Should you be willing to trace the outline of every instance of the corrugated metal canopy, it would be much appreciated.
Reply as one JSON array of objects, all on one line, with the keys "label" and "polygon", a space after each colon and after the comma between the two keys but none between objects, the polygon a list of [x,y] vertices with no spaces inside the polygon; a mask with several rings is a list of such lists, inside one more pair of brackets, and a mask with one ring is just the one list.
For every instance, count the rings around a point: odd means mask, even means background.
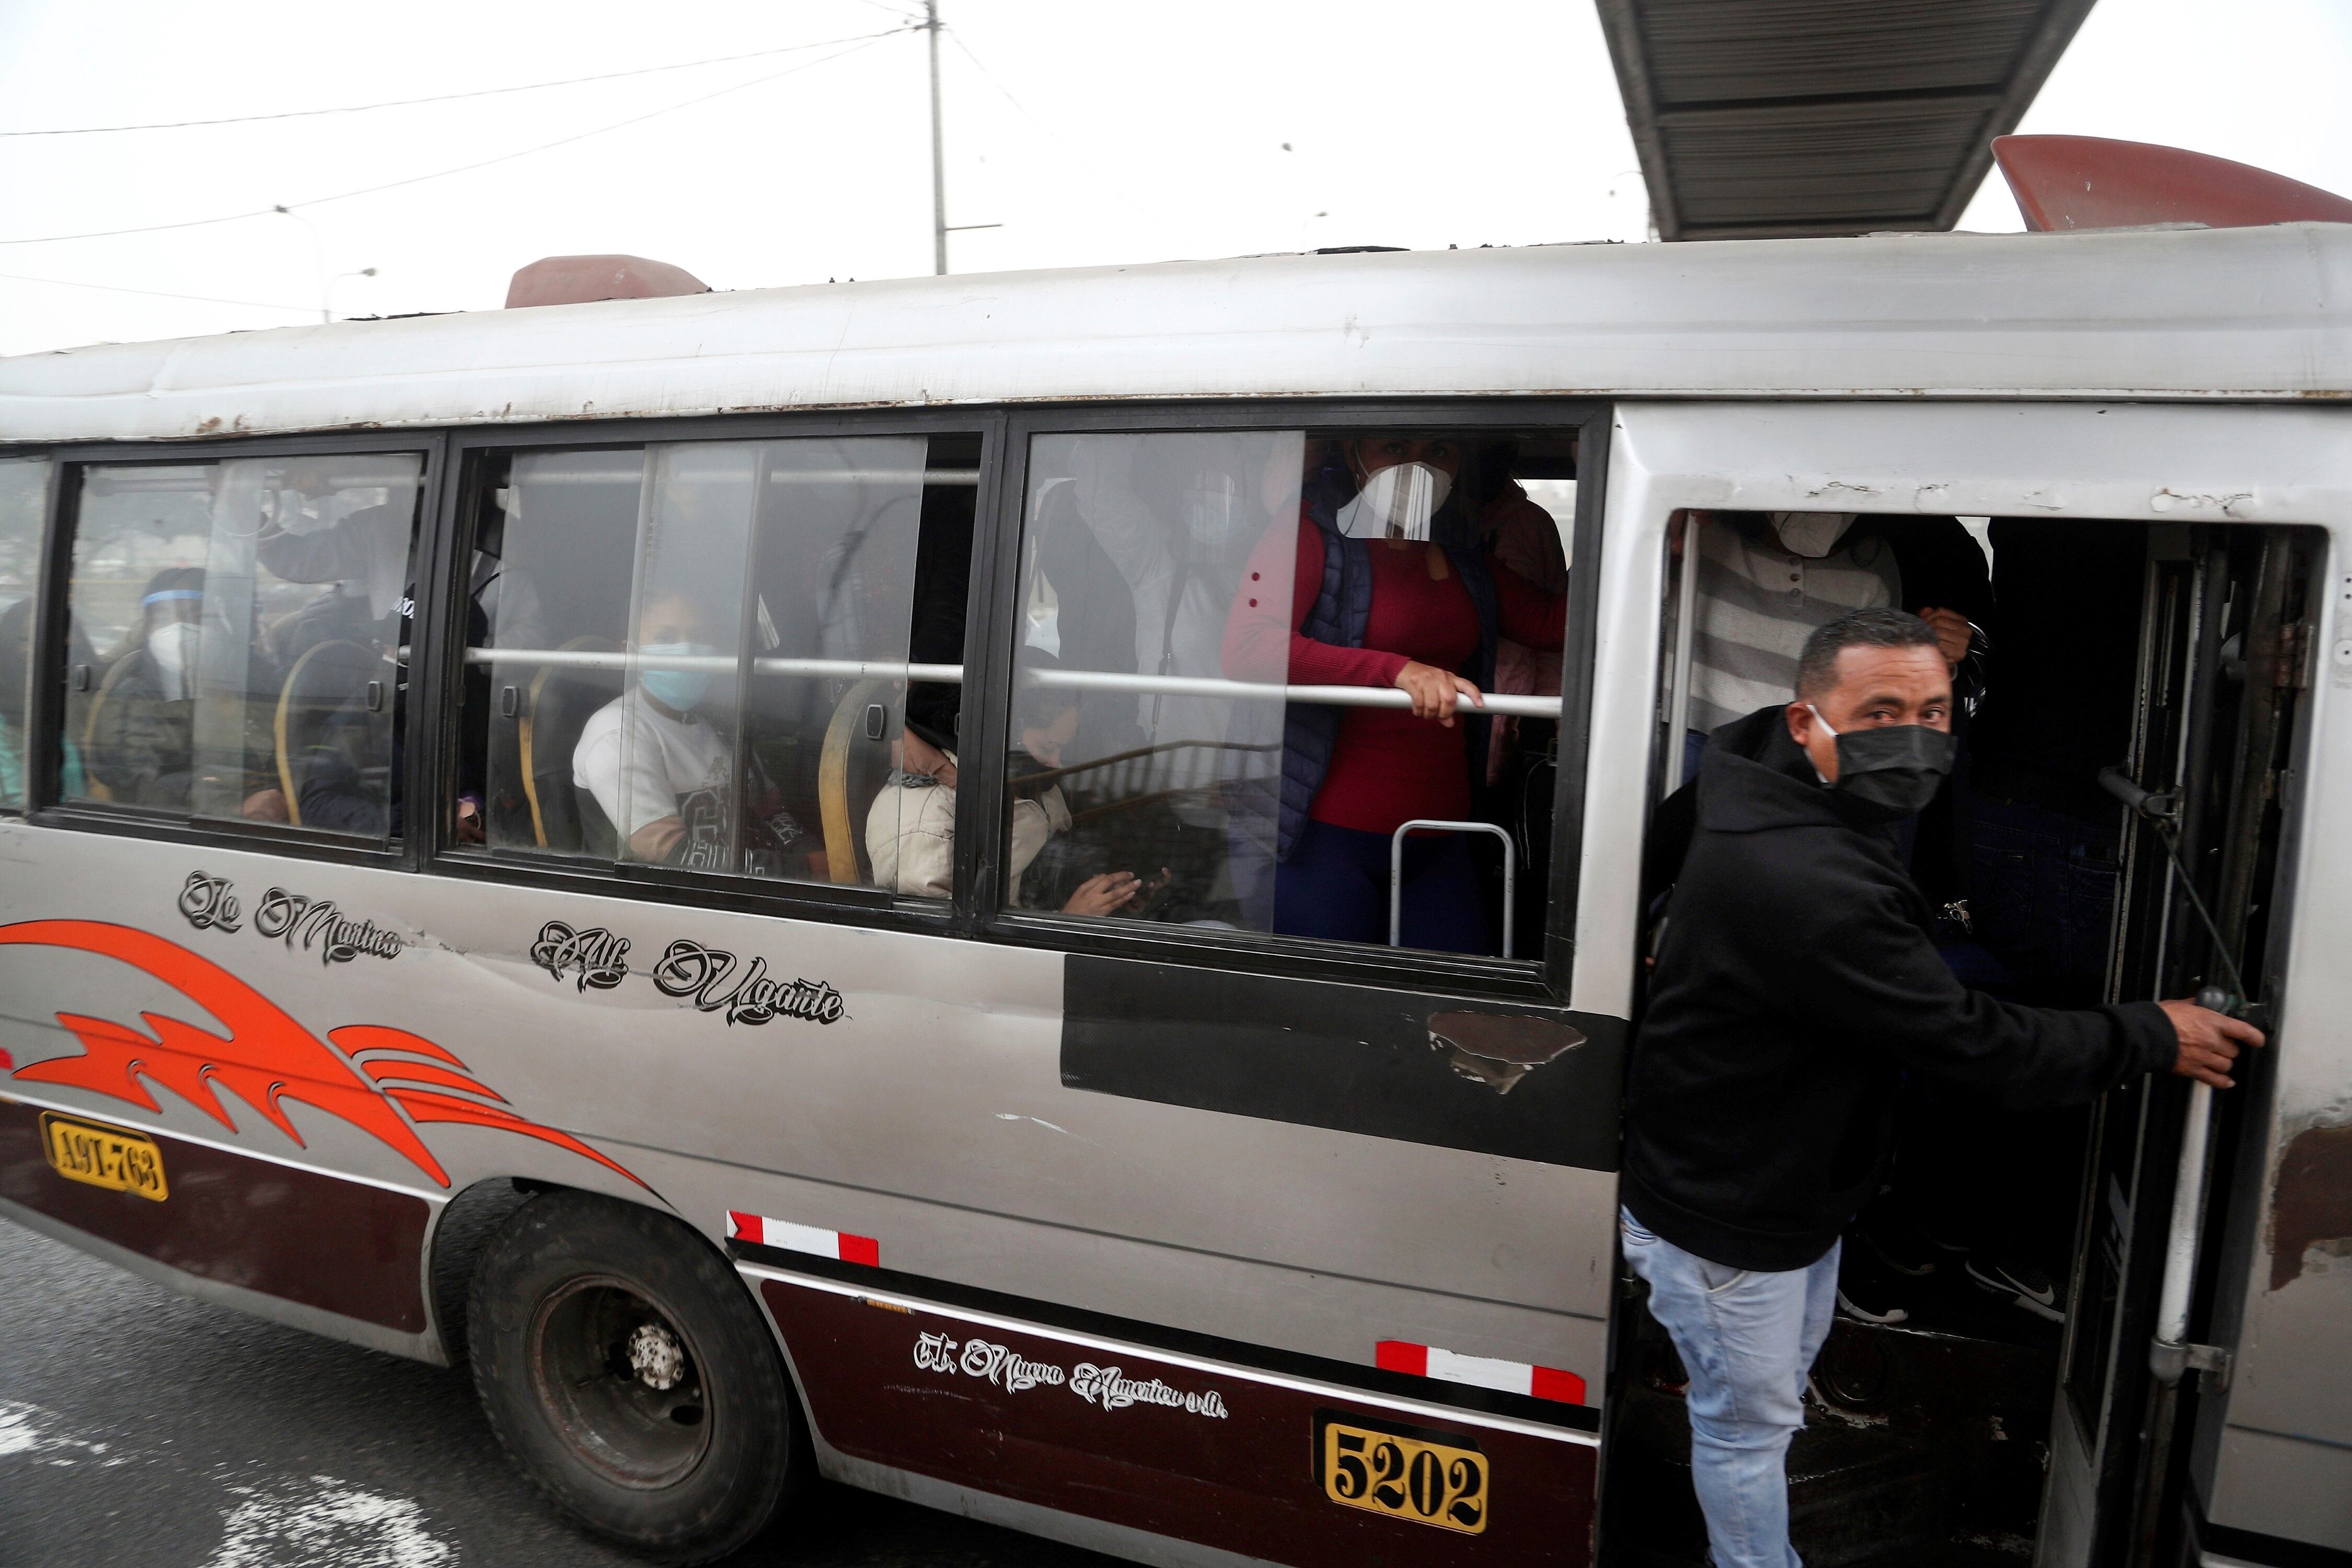
[{"label": "corrugated metal canopy", "polygon": [[2094,0],[1597,0],[1662,239],[1847,235],[1891,229],[1948,229],[1955,224],[1990,165],[1990,141],[2013,130]]}]

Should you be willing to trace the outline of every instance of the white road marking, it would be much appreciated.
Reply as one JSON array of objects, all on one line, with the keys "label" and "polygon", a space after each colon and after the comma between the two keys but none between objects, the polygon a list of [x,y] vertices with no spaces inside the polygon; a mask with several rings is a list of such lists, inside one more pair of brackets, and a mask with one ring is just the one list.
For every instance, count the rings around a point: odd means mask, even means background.
[{"label": "white road marking", "polygon": [[57,1429],[61,1420],[58,1413],[29,1403],[0,1400],[0,1458],[31,1457],[34,1463],[69,1467],[93,1458],[105,1468],[128,1462],[121,1456],[109,1456],[109,1444],[58,1435]]},{"label": "white road marking", "polygon": [[414,1501],[373,1493],[329,1476],[312,1476],[307,1484],[288,1481],[265,1489],[236,1487],[230,1491],[247,1498],[226,1514],[224,1540],[205,1568],[440,1568],[456,1561],[454,1550],[425,1530],[422,1509]]}]

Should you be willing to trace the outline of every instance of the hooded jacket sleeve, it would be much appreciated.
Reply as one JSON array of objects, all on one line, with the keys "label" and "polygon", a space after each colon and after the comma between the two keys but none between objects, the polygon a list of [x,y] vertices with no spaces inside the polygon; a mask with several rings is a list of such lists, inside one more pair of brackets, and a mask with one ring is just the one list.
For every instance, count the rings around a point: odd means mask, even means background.
[{"label": "hooded jacket sleeve", "polygon": [[1792,1011],[1864,1050],[1883,1052],[1906,1068],[1960,1084],[1994,1090],[2020,1110],[2083,1103],[2133,1076],[2171,1065],[2179,1042],[2169,1017],[2152,1001],[2076,1010],[2026,1007],[1960,986],[1925,931],[1906,914],[1898,890],[1884,879],[1848,876],[1821,921],[1776,922],[1787,944],[1781,955]]}]

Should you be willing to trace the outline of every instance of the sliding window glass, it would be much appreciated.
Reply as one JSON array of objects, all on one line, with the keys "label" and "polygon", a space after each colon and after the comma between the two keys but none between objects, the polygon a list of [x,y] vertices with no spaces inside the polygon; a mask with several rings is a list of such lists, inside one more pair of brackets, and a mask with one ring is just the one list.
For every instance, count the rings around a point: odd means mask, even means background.
[{"label": "sliding window glass", "polygon": [[1021,910],[1216,930],[1519,957],[1540,952],[1554,787],[1575,451],[1565,431],[1288,431],[1041,436],[1033,440],[1018,591],[1007,812],[1011,903]]},{"label": "sliding window glass", "polygon": [[0,809],[22,810],[26,803],[26,721],[31,698],[33,624],[37,606],[42,535],[51,468],[46,459],[0,460]]},{"label": "sliding window glass", "polygon": [[[662,445],[640,448],[499,453],[489,456],[474,558],[458,837],[486,839],[489,848],[794,881],[879,886],[913,896],[945,897],[950,889],[955,742],[978,438],[877,437]],[[891,782],[918,773],[940,794],[904,804],[949,848],[948,858],[876,858],[870,845],[899,850],[898,792]]]},{"label": "sliding window glass", "polygon": [[68,706],[61,769],[64,796],[181,816],[232,817],[382,841],[400,829],[396,726],[410,609],[413,545],[423,460],[416,453],[239,459],[209,464],[96,466],[82,471],[68,595]]}]

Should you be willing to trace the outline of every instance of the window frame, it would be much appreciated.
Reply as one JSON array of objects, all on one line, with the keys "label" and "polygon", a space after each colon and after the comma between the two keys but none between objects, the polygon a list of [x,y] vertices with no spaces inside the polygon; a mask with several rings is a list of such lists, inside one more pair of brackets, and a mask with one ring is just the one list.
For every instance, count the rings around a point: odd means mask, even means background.
[{"label": "window frame", "polygon": [[[1236,400],[1015,408],[1009,419],[988,623],[982,629],[977,605],[968,632],[967,692],[978,664],[981,731],[988,739],[958,803],[959,889],[981,935],[992,941],[1079,953],[1393,988],[1454,991],[1564,1005],[1570,995],[1599,603],[1610,405],[1591,398]],[[1511,961],[1252,933],[1227,933],[1010,909],[1003,904],[1003,814],[1021,538],[1027,508],[1029,455],[1036,437],[1068,434],[1321,429],[1331,427],[1464,430],[1549,428],[1577,436],[1579,474],[1562,675],[1562,705],[1544,952]]]},{"label": "window frame", "polygon": [[35,567],[31,596],[34,600],[33,647],[27,659],[28,697],[24,737],[23,797],[13,803],[0,800],[0,817],[29,821],[41,799],[40,787],[46,754],[42,710],[48,682],[44,678],[40,650],[46,647],[48,624],[50,566],[59,505],[59,463],[52,448],[45,446],[0,447],[0,461],[40,461],[47,464],[47,478],[35,543]]},{"label": "window frame", "polygon": [[[283,825],[178,814],[112,803],[61,799],[59,768],[66,707],[65,641],[74,541],[86,470],[95,467],[209,464],[242,458],[415,453],[423,458],[412,551],[413,595],[420,610],[429,597],[425,563],[432,559],[442,521],[437,504],[447,450],[447,432],[422,427],[413,431],[342,432],[188,442],[98,442],[53,445],[46,450],[53,467],[43,543],[40,603],[36,614],[35,700],[30,710],[26,820],[37,826],[379,868],[414,869],[419,862],[416,824],[404,821],[403,837],[377,842]],[[419,721],[416,616],[411,615],[410,695],[396,740],[404,759],[403,785],[408,800],[416,801]],[[39,449],[0,449],[11,457]]]},{"label": "window frame", "polygon": [[[717,909],[1301,978],[1562,1002],[1570,995],[1600,588],[1598,570],[1571,572],[1545,952],[1509,961],[1255,935],[1221,935],[1002,909],[1004,786],[1017,580],[1032,438],[1046,434],[1321,428],[1549,428],[1574,432],[1580,446],[1572,561],[1596,567],[1601,553],[1612,405],[1591,397],[1516,397],[1166,400],[1108,404],[973,405],[467,426],[167,442],[91,442],[0,447],[0,456],[47,458],[52,470],[42,543],[26,821],[53,826],[634,900],[690,902]],[[959,792],[955,897],[944,904],[856,887],[720,876],[627,863],[581,863],[513,851],[495,858],[454,843],[455,773],[461,712],[466,593],[483,455],[492,451],[887,436],[978,435],[982,443],[967,610],[965,705],[981,727],[963,751],[969,784]],[[57,761],[66,699],[62,634],[83,470],[90,466],[402,451],[425,456],[404,732],[404,836],[381,847],[274,824],[185,817],[104,803],[60,801]]]},{"label": "window frame", "polygon": [[[967,654],[973,649],[990,571],[1006,418],[1003,408],[980,405],[929,408],[570,422],[540,426],[488,426],[452,430],[440,511],[450,521],[436,537],[423,646],[429,646],[433,699],[431,732],[418,736],[418,763],[428,767],[430,816],[413,813],[409,827],[429,871],[456,878],[614,898],[692,904],[724,910],[940,934],[974,935],[961,896],[949,901],[904,898],[882,889],[684,870],[669,867],[509,850],[497,854],[454,843],[455,775],[461,733],[465,616],[474,529],[482,503],[484,458],[492,454],[564,448],[643,448],[663,444],[851,437],[977,436],[981,441],[971,587],[967,600]],[[965,689],[974,690],[978,667],[967,658]]]}]

